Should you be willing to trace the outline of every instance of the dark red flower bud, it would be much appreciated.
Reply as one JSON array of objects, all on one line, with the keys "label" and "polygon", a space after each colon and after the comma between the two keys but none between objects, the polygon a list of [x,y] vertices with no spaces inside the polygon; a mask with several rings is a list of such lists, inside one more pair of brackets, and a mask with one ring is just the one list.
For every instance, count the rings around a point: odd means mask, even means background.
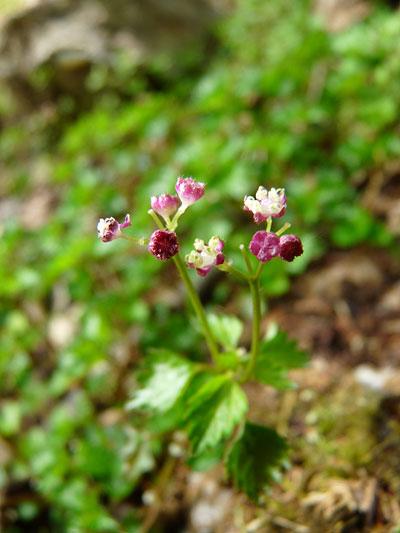
[{"label": "dark red flower bud", "polygon": [[285,235],[280,238],[280,252],[279,254],[281,258],[289,262],[293,262],[294,258],[299,256],[303,254],[303,248],[302,243],[299,237],[293,234]]},{"label": "dark red flower bud", "polygon": [[260,262],[268,262],[273,258],[279,255],[280,249],[280,242],[279,238],[274,232],[259,231],[254,234],[251,242],[249,248],[252,254],[255,255]]},{"label": "dark red flower bud", "polygon": [[174,232],[163,230],[156,230],[151,236],[148,246],[149,252],[156,257],[159,261],[165,261],[169,259],[178,253],[179,246],[176,234]]}]

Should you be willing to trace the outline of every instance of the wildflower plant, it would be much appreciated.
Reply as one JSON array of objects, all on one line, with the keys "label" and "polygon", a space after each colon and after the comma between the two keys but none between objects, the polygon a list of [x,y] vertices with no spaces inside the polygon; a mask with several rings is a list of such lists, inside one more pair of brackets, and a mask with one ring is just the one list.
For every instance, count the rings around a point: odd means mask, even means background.
[{"label": "wildflower plant", "polygon": [[[180,253],[177,232],[181,217],[189,206],[203,198],[206,185],[191,178],[178,177],[175,189],[178,196],[165,195],[151,197],[149,213],[158,227],[149,238],[134,238],[123,234],[121,230],[131,224],[129,214],[121,225],[113,218],[101,219],[98,225],[98,237],[106,243],[120,236],[141,246],[147,245],[148,251],[159,261],[173,260],[185,285],[210,353],[210,363],[195,363],[181,355],[161,348],[153,350],[145,359],[139,378],[139,386],[126,408],[161,416],[167,430],[186,429],[189,445],[186,458],[191,465],[200,460],[220,460],[225,463],[228,475],[239,489],[244,491],[250,498],[257,499],[270,482],[279,479],[281,469],[287,466],[288,446],[284,438],[277,434],[274,429],[247,420],[248,402],[243,386],[251,379],[280,390],[295,386],[287,377],[288,370],[306,365],[307,357],[283,332],[273,328],[263,338],[261,332],[261,301],[260,278],[265,263],[274,260],[292,261],[304,252],[299,236],[283,234],[291,226],[287,222],[276,231],[272,231],[273,219],[282,217],[286,211],[286,195],[283,189],[267,190],[260,185],[255,197],[245,196],[244,209],[252,213],[255,224],[265,223],[265,229],[256,231],[247,246],[239,245],[247,271],[239,270],[225,254],[225,243],[219,235],[211,236],[207,241],[197,238],[194,243],[194,249],[183,258]],[[214,268],[234,276],[249,286],[252,299],[253,316],[251,345],[239,347],[239,342],[243,328],[242,322],[235,316],[207,314],[189,274],[189,269],[194,269],[199,276],[204,277]],[[247,248],[257,260],[255,267]]]}]

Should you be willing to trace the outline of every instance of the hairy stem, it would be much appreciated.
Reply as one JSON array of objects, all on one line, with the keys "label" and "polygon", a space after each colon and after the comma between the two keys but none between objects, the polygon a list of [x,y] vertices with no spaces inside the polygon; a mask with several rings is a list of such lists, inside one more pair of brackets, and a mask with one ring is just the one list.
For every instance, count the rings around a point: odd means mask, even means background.
[{"label": "hairy stem", "polygon": [[219,351],[216,343],[210,329],[203,306],[196,290],[188,274],[187,268],[180,255],[178,254],[173,257],[173,259],[184,282],[188,291],[193,307],[201,323],[203,332],[207,342],[210,351],[214,359],[218,356]]}]

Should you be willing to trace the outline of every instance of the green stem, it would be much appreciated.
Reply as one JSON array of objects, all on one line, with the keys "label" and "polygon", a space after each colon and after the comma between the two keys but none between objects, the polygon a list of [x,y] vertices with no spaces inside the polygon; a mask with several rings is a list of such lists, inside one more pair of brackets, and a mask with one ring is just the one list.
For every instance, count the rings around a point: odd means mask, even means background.
[{"label": "green stem", "polygon": [[242,243],[239,247],[241,252],[243,256],[247,267],[249,272],[250,276],[253,276],[253,269],[251,263],[244,245]]},{"label": "green stem", "polygon": [[175,214],[172,220],[173,221],[169,223],[168,227],[171,231],[175,231],[178,225],[178,223],[179,219],[186,210],[187,207],[181,205],[178,210]]},{"label": "green stem", "polygon": [[151,209],[148,212],[148,213],[153,219],[158,227],[163,230],[164,228],[164,226],[162,222],[155,212]]},{"label": "green stem", "polygon": [[226,262],[221,265],[218,265],[217,268],[221,271],[229,273],[236,276],[245,281],[249,281],[249,276],[236,268],[232,265]]},{"label": "green stem", "polygon": [[119,237],[124,239],[130,242],[141,245],[142,247],[144,244],[148,244],[149,241],[150,240],[143,237],[141,238],[136,238],[121,234]]},{"label": "green stem", "polygon": [[[186,265],[179,254],[176,254],[173,259],[186,286],[194,309],[202,325],[203,332],[205,336],[209,349],[215,360],[219,353],[217,345],[212,334],[201,302],[197,292],[189,276]],[[151,208],[148,212],[160,229],[164,229],[162,222],[154,211]],[[184,213],[183,209],[180,214]],[[178,211],[177,216],[181,209]],[[175,218],[172,222],[173,225]]]},{"label": "green stem", "polygon": [[263,262],[259,262],[258,267],[256,271],[256,273],[253,279],[256,281],[258,281],[260,277],[262,270],[264,266],[264,264]]},{"label": "green stem", "polygon": [[280,236],[283,233],[292,226],[291,225],[290,223],[285,223],[276,233],[276,235]]},{"label": "green stem", "polygon": [[[201,323],[204,334],[210,351],[214,359],[216,359],[219,353],[218,348],[210,329],[205,312],[197,292],[189,276],[186,265],[179,254],[176,254],[173,259],[184,282],[188,291],[193,307]],[[164,229],[162,222],[154,211],[151,208],[148,212],[160,229]],[[172,229],[168,231],[173,231],[172,227],[184,211],[184,209],[180,208],[171,224],[168,226]]]},{"label": "green stem", "polygon": [[252,298],[253,308],[252,340],[251,347],[251,356],[246,368],[241,378],[240,382],[243,383],[249,380],[254,371],[259,353],[260,332],[261,326],[261,299],[259,279],[264,265],[264,263],[260,262],[255,275],[249,278],[249,284]]},{"label": "green stem", "polygon": [[214,359],[218,356],[219,351],[216,343],[210,329],[205,312],[197,292],[189,276],[186,265],[179,254],[172,257],[186,286],[194,309],[201,323],[203,331],[205,337],[210,351]]},{"label": "green stem", "polygon": [[261,299],[260,295],[259,278],[248,281],[249,283],[253,305],[253,320],[252,333],[251,356],[250,361],[249,361],[240,381],[242,383],[246,382],[252,375],[255,368],[258,356],[259,349],[261,318]]}]

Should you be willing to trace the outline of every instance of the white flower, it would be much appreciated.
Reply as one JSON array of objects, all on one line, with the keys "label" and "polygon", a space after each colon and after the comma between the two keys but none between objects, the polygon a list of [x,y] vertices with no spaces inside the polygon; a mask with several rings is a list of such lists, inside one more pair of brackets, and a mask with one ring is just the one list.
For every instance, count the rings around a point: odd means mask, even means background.
[{"label": "white flower", "polygon": [[283,216],[286,210],[286,198],[284,189],[281,188],[277,189],[273,188],[269,191],[262,186],[260,186],[257,191],[255,198],[251,196],[246,196],[244,199],[244,209],[253,213],[254,221],[258,224],[270,217],[279,217]]}]

